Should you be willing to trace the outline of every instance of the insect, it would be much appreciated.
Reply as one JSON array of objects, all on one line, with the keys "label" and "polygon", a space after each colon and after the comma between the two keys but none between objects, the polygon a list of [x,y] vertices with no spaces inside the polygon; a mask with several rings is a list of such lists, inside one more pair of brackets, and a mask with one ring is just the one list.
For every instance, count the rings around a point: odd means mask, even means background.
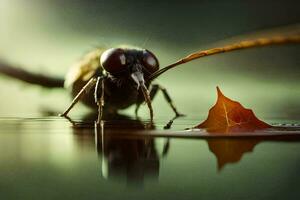
[{"label": "insect", "polygon": [[47,87],[65,87],[71,89],[71,93],[74,98],[70,106],[60,115],[66,117],[76,103],[80,101],[89,106],[98,110],[98,123],[102,119],[103,113],[116,113],[119,109],[124,109],[132,105],[136,105],[135,113],[137,114],[139,107],[145,101],[149,109],[151,123],[153,120],[153,111],[151,102],[159,90],[161,90],[166,100],[174,112],[176,117],[181,116],[165,88],[157,84],[152,84],[153,80],[170,69],[198,58],[236,50],[262,46],[291,43],[300,43],[300,35],[298,31],[296,34],[279,35],[270,37],[264,37],[251,40],[246,40],[221,47],[195,52],[163,68],[159,69],[159,62],[156,56],[150,50],[138,48],[123,48],[97,49],[84,56],[82,60],[75,64],[66,75],[65,79],[58,79],[32,73],[4,64],[0,64],[0,72],[9,75],[27,82],[41,85]]},{"label": "insect", "polygon": [[70,106],[65,111],[61,116],[66,116],[76,103],[80,100],[85,104],[91,107],[98,107],[98,119],[102,118],[103,112],[108,113],[116,113],[119,109],[124,109],[136,103],[135,113],[137,114],[139,108],[143,101],[147,103],[150,113],[151,121],[153,118],[153,110],[151,105],[151,101],[160,89],[163,93],[165,98],[170,106],[173,110],[176,116],[181,116],[174,105],[166,89],[157,84],[153,84],[147,79],[154,73],[159,70],[159,62],[156,56],[150,51],[146,49],[134,48],[112,48],[104,50],[97,49],[89,53],[78,63],[70,70],[66,77],[65,83],[65,87],[71,88],[74,99]]}]

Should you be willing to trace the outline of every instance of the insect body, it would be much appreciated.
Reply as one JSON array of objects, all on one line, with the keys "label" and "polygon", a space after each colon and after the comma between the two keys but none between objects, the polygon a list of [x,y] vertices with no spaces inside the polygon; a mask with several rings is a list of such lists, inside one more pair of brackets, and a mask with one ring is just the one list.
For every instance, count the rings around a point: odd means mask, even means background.
[{"label": "insect body", "polygon": [[150,111],[151,121],[153,118],[153,112],[151,102],[159,89],[161,89],[167,101],[177,116],[180,116],[171,99],[166,90],[159,85],[155,84],[151,85],[149,78],[151,75],[159,70],[159,64],[158,60],[154,54],[148,50],[135,48],[112,48],[105,50],[97,49],[88,54],[70,70],[66,77],[65,83],[65,87],[70,88],[74,97],[72,104],[68,108],[62,115],[65,117],[75,104],[80,100],[87,105],[95,108],[97,105],[99,112],[99,120],[101,117],[103,112],[110,113],[116,113],[118,110],[126,108],[136,103],[136,114],[139,107],[143,102],[146,102]]}]

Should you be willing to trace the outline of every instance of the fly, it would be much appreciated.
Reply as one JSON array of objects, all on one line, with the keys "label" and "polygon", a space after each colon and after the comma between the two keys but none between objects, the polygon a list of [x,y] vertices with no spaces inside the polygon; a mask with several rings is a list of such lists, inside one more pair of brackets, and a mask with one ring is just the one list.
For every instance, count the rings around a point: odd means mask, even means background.
[{"label": "fly", "polygon": [[246,40],[221,47],[195,52],[167,66],[160,69],[158,60],[155,54],[149,50],[140,48],[123,48],[97,49],[87,54],[77,63],[70,69],[64,79],[54,78],[33,73],[4,64],[0,62],[0,72],[27,82],[40,85],[51,88],[56,87],[62,87],[69,88],[74,99],[65,111],[60,115],[66,117],[79,100],[86,105],[98,111],[98,124],[101,120],[104,113],[113,114],[122,109],[128,108],[129,106],[136,105],[135,113],[137,115],[140,105],[145,102],[149,110],[151,123],[153,120],[153,110],[151,102],[159,90],[163,93],[165,99],[175,114],[175,117],[182,116],[175,106],[167,90],[161,85],[152,83],[155,79],[167,71],[180,65],[202,57],[243,49],[271,45],[275,45],[300,42],[300,35],[298,31],[296,34],[289,34]]}]

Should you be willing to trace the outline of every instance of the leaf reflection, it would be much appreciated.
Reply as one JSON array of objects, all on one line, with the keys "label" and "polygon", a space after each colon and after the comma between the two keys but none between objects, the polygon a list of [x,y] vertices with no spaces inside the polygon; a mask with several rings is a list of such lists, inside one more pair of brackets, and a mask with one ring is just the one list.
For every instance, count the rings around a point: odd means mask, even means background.
[{"label": "leaf reflection", "polygon": [[237,163],[241,161],[243,156],[247,153],[253,153],[254,149],[258,144],[268,142],[300,142],[300,135],[279,135],[267,136],[261,135],[263,136],[243,137],[218,137],[207,139],[208,146],[210,151],[216,156],[217,160],[217,167],[220,172],[224,167],[226,165],[230,163]]},{"label": "leaf reflection", "polygon": [[254,148],[257,144],[261,142],[261,140],[257,139],[211,139],[207,141],[210,151],[216,156],[217,160],[217,164],[218,170],[221,170],[226,164],[231,163],[236,163],[240,161],[244,154],[248,152],[252,152]]}]

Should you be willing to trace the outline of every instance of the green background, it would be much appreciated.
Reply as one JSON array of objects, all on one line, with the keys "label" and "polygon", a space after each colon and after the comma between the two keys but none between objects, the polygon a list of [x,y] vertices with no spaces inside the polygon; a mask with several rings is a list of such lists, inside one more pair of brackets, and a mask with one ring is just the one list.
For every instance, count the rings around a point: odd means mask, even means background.
[{"label": "green background", "polygon": [[[79,59],[86,52],[98,46],[111,47],[126,44],[147,48],[154,52],[160,60],[160,65],[164,66],[196,50],[208,48],[247,38],[247,33],[254,33],[261,30],[295,24],[300,22],[299,1],[210,1],[114,1],[66,1],[50,0],[46,1],[28,0],[1,0],[0,13],[0,58],[10,63],[37,72],[60,76],[64,76],[70,66]],[[180,111],[189,115],[195,115],[201,118],[205,117],[208,109],[214,104],[216,97],[215,87],[218,85],[228,97],[239,101],[247,107],[254,109],[258,116],[269,121],[275,118],[294,120],[299,119],[299,80],[299,47],[295,45],[285,45],[253,49],[209,57],[194,61],[170,71],[159,78],[158,82],[167,87]],[[0,117],[40,116],[40,110],[46,108],[61,112],[71,100],[67,91],[59,90],[45,90],[35,86],[31,86],[0,76]],[[156,116],[172,114],[160,94],[154,102],[154,108]],[[78,106],[71,115],[81,114],[85,109]],[[143,107],[141,114],[147,114],[147,110]],[[132,109],[124,112],[132,114]],[[280,27],[277,31],[282,32]]]}]

